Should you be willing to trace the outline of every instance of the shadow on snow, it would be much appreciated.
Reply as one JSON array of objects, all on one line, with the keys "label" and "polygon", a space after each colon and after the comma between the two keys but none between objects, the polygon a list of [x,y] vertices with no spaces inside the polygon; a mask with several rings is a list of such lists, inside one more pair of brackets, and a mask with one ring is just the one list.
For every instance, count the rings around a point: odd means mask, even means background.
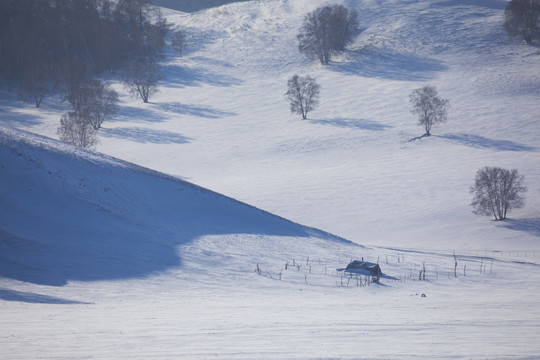
[{"label": "shadow on snow", "polygon": [[[307,238],[314,236],[335,241],[346,241],[319,230],[309,228],[182,180],[125,162],[80,149],[70,150],[63,145],[58,149],[51,144],[40,144],[40,137],[26,143],[27,133],[18,138],[16,130],[3,135],[0,128],[0,157],[5,165],[1,180],[10,190],[0,192],[3,205],[0,209],[0,277],[44,285],[61,286],[71,281],[93,281],[147,277],[182,265],[183,247],[204,236],[220,236],[243,234],[264,238],[272,236]],[[5,292],[2,296],[11,298],[21,296],[29,300],[62,301],[58,299]],[[102,157],[104,161],[94,160],[95,156]]]},{"label": "shadow on snow", "polygon": [[309,122],[316,124],[333,126],[347,128],[354,128],[363,130],[376,131],[383,131],[392,128],[391,126],[378,123],[370,120],[349,118],[333,118],[331,119],[309,119]]},{"label": "shadow on snow", "polygon": [[235,113],[216,109],[206,105],[183,104],[178,102],[174,102],[156,103],[150,102],[139,107],[127,106],[122,106],[119,113],[113,118],[106,121],[109,122],[132,122],[161,122],[176,118],[180,115],[192,116],[197,117],[212,119],[227,117],[236,115]]},{"label": "shadow on snow", "polygon": [[224,74],[212,73],[199,68],[191,68],[174,65],[167,65],[162,68],[162,73],[166,74],[159,83],[167,87],[172,87],[181,88],[195,86],[199,86],[203,84],[214,86],[227,87],[242,84],[241,80]]},{"label": "shadow on snow", "polygon": [[502,222],[499,222],[500,226],[504,227],[511,230],[520,231],[529,233],[534,236],[540,237],[540,218],[531,218],[527,219],[507,219]]},{"label": "shadow on snow", "polygon": [[330,67],[330,69],[347,74],[352,74],[369,78],[379,78],[402,81],[426,81],[435,77],[436,73],[448,69],[443,63],[437,60],[418,56],[411,54],[392,52],[368,45],[359,50],[348,51],[347,56],[350,60],[347,62]]},{"label": "shadow on snow", "polygon": [[196,105],[184,104],[177,102],[167,102],[169,103],[155,104],[163,110],[161,111],[172,112],[182,115],[186,115],[210,119],[228,117],[236,115],[235,113],[216,109],[205,105]]},{"label": "shadow on snow", "polygon": [[153,103],[149,103],[141,105],[145,107],[138,107],[128,106],[124,105],[120,107],[120,111],[112,118],[107,120],[107,122],[140,122],[138,123],[147,122],[160,122],[165,121],[170,119],[170,116],[167,116],[161,112],[155,110],[151,107]]},{"label": "shadow on snow", "polygon": [[506,0],[448,0],[446,1],[440,2],[433,5],[434,6],[474,6],[498,10],[504,10],[508,3]]},{"label": "shadow on snow", "polygon": [[0,288],[0,299],[7,301],[22,302],[30,303],[47,304],[88,304],[90,303],[70,300],[55,297],[47,295],[43,295],[29,292],[24,292],[6,289]]},{"label": "shadow on snow", "polygon": [[536,151],[536,148],[531,146],[526,145],[507,140],[501,140],[491,139],[477,135],[460,133],[460,134],[433,135],[454,142],[464,145],[476,148],[482,148],[494,150],[505,151],[521,152],[530,151]]},{"label": "shadow on snow", "polygon": [[101,136],[109,138],[119,138],[136,142],[141,143],[168,144],[182,144],[189,143],[191,139],[180,134],[163,130],[157,130],[135,127],[124,127],[120,128],[109,129],[103,128],[100,132]]}]

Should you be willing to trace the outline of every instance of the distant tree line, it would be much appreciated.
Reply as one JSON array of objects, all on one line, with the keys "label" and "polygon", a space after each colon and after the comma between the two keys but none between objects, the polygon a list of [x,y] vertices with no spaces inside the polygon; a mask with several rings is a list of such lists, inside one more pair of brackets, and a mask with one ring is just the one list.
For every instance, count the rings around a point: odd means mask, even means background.
[{"label": "distant tree line", "polygon": [[167,31],[169,26],[157,8],[152,7],[147,0],[16,0],[1,0],[0,5],[0,76],[4,78],[12,90],[16,89],[23,96],[32,100],[38,108],[44,96],[50,93],[59,93],[69,97],[69,93],[80,88],[89,77],[104,72],[114,72],[125,69],[135,62],[154,63],[161,57]]}]

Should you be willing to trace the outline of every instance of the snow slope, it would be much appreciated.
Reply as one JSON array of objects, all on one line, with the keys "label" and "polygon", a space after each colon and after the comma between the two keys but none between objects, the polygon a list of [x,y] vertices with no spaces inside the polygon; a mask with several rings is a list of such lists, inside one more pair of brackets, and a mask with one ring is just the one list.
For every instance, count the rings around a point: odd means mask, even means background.
[{"label": "snow slope", "polygon": [[[1,199],[0,268],[0,310],[3,325],[0,331],[0,355],[10,359],[51,358],[119,358],[261,359],[278,358],[313,359],[400,358],[467,358],[534,359],[538,352],[540,290],[530,286],[540,278],[540,253],[458,253],[459,270],[454,269],[452,254],[389,250],[360,246],[315,229],[305,227],[186,182],[111,157],[82,150],[18,130],[3,128],[0,134]],[[366,276],[345,276],[335,268],[342,267],[352,258],[381,262],[384,273],[380,284],[372,284]],[[428,282],[417,280],[418,273],[425,266]]]},{"label": "snow slope", "polygon": [[310,229],[180,180],[102,155],[90,153],[50,140],[15,130],[3,129],[0,135],[2,146],[2,234],[4,249],[2,253],[1,275],[24,281],[50,285],[64,285],[70,280],[88,281],[143,277],[182,265],[182,260],[175,251],[176,247],[206,236],[226,236],[232,234],[253,234],[260,237],[285,236],[304,238],[311,235],[326,238],[330,241],[346,241],[314,229]]},{"label": "snow slope", "polygon": [[[67,106],[51,97],[37,110],[21,103],[11,94],[2,91],[0,113],[2,127],[0,295],[0,356],[12,359],[44,358],[343,359],[535,359],[540,353],[539,271],[540,243],[540,146],[540,70],[538,49],[508,38],[501,27],[505,1],[335,0],[359,11],[363,32],[351,47],[325,68],[299,55],[294,40],[304,14],[328,2],[317,0],[263,0],[232,4],[192,14],[163,10],[169,21],[188,32],[189,48],[181,59],[169,49],[162,73],[161,92],[148,104],[129,98],[120,85],[121,112],[104,126],[98,151],[116,158],[77,150],[14,128],[55,138],[60,115]],[[526,207],[511,213],[509,221],[497,222],[471,214],[469,189],[477,169],[486,165],[519,168],[529,188]],[[452,103],[449,121],[425,138],[409,112],[408,93],[429,82]],[[305,122],[290,112],[283,96],[287,79],[294,74],[311,74],[322,84],[321,103]],[[335,271],[352,258],[378,261],[386,275],[380,285],[367,286],[364,279],[346,279]],[[353,244],[310,227],[322,229],[360,244]],[[425,263],[428,282],[416,280]],[[454,269],[454,250],[459,264]]]},{"label": "snow slope", "polygon": [[[282,1],[235,3],[193,14],[163,10],[169,21],[187,31],[189,44],[185,57],[178,58],[171,49],[164,64],[160,91],[149,105],[128,97],[118,83],[123,109],[102,131],[99,151],[182,178],[301,223],[323,229],[362,244],[431,249],[537,249],[540,172],[538,164],[540,136],[538,120],[540,86],[538,49],[508,38],[501,25],[505,1],[340,1],[358,10],[363,31],[351,48],[326,68],[304,58],[296,49],[295,37],[303,15],[321,5],[322,1]],[[529,189],[526,208],[509,214],[512,220],[500,225],[471,213],[469,188],[478,169],[484,166],[516,167],[525,177]],[[434,129],[431,138],[417,138],[423,133],[410,111],[407,94],[426,83],[435,85],[452,106],[448,123]],[[58,120],[66,105],[51,99],[38,112],[4,96],[2,122],[55,138]],[[315,76],[322,86],[321,105],[304,121],[290,113],[284,95],[287,79],[295,73]]]}]

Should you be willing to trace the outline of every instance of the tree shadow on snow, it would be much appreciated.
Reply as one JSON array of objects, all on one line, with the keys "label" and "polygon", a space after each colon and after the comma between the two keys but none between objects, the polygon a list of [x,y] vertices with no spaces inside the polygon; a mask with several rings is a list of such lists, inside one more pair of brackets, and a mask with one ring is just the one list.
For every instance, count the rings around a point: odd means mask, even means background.
[{"label": "tree shadow on snow", "polygon": [[111,118],[106,121],[109,122],[136,122],[140,123],[147,122],[160,122],[165,121],[170,119],[170,116],[166,116],[163,112],[154,110],[152,107],[153,103],[149,103],[142,105],[144,107],[138,107],[128,106],[124,105],[120,107],[118,114]]},{"label": "tree shadow on snow", "polygon": [[433,5],[436,6],[474,6],[498,10],[504,10],[509,2],[505,0],[449,0],[447,1],[439,2]]},{"label": "tree shadow on snow", "polygon": [[47,304],[89,304],[88,302],[84,302],[76,301],[45,295],[28,292],[23,292],[19,291],[0,288],[0,299],[7,301],[22,302],[28,303]]},{"label": "tree shadow on snow", "polygon": [[167,75],[160,82],[163,86],[175,88],[180,88],[198,86],[205,84],[213,86],[226,87],[242,84],[241,80],[224,74],[214,73],[206,71],[200,68],[191,68],[174,65],[167,65],[161,71]]},{"label": "tree shadow on snow", "polygon": [[498,222],[500,226],[512,230],[525,232],[529,233],[534,236],[540,237],[540,218],[530,218],[528,219],[507,219],[502,222]]},{"label": "tree shadow on snow", "polygon": [[205,105],[194,105],[184,104],[177,102],[168,102],[157,105],[164,111],[177,113],[176,114],[193,116],[212,119],[217,118],[221,118],[228,117],[236,115],[235,113],[216,109]]},{"label": "tree shadow on snow", "polygon": [[[4,98],[0,98],[0,124],[2,123],[6,125],[16,127],[20,126],[25,127],[30,127],[45,123],[46,117],[39,114],[38,113],[33,105],[19,100],[9,94]],[[25,109],[33,108],[32,109],[33,114],[26,113]],[[46,104],[42,104],[42,108],[46,108]],[[5,93],[0,93],[0,95],[5,95]]]},{"label": "tree shadow on snow", "polygon": [[482,148],[494,150],[505,151],[521,152],[532,151],[538,150],[534,147],[522,144],[507,140],[501,140],[491,139],[477,135],[460,133],[461,134],[456,134],[434,135],[434,136],[449,140],[464,145],[476,148]]},{"label": "tree shadow on snow", "polygon": [[419,141],[423,139],[423,138],[427,138],[432,135],[422,134],[424,135],[417,136],[412,138],[408,140],[406,140],[406,143],[411,143]]},{"label": "tree shadow on snow", "polygon": [[310,123],[317,124],[348,128],[354,128],[363,130],[376,131],[383,131],[392,128],[391,126],[364,119],[344,118],[333,118],[331,119],[309,119]]},{"label": "tree shadow on snow", "polygon": [[372,46],[368,45],[359,50],[348,51],[347,56],[350,61],[332,66],[331,69],[338,72],[370,78],[379,78],[402,81],[425,81],[433,79],[437,72],[443,71],[448,68],[440,61],[410,54],[392,52]]},{"label": "tree shadow on snow", "polygon": [[191,139],[180,134],[167,131],[135,127],[125,127],[121,128],[106,129],[104,127],[100,132],[101,136],[109,138],[119,138],[132,141],[139,143],[168,144],[182,144],[189,143]]}]

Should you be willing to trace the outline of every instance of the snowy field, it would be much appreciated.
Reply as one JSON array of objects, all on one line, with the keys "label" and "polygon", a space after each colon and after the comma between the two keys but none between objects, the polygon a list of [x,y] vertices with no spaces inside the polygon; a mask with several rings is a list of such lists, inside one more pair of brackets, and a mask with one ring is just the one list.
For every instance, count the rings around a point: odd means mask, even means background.
[{"label": "snowy field", "polygon": [[[316,0],[264,0],[232,4],[192,14],[163,10],[175,29],[186,29],[189,46],[183,58],[168,48],[158,94],[147,104],[129,97],[119,82],[113,84],[120,93],[121,112],[100,131],[99,153],[90,153],[56,142],[59,118],[68,107],[57,98],[46,98],[39,110],[20,102],[14,94],[0,90],[0,358],[11,359],[173,359],[540,359],[540,49],[509,38],[501,27],[506,0],[461,1],[335,0],[358,11],[363,32],[349,49],[326,66],[305,59],[296,49],[296,35],[304,14],[328,2]],[[487,165],[519,169],[529,189],[525,208],[510,213],[508,221],[498,222],[471,213],[469,191],[477,169]],[[407,94],[426,84],[433,84],[451,104],[448,122],[434,129],[427,139],[411,113]],[[284,96],[287,79],[296,74],[314,76],[321,85],[321,104],[305,120],[290,112]],[[380,263],[384,275],[380,284],[369,283],[367,277],[348,277],[337,271],[354,258]],[[426,281],[417,280],[425,265]]]}]

